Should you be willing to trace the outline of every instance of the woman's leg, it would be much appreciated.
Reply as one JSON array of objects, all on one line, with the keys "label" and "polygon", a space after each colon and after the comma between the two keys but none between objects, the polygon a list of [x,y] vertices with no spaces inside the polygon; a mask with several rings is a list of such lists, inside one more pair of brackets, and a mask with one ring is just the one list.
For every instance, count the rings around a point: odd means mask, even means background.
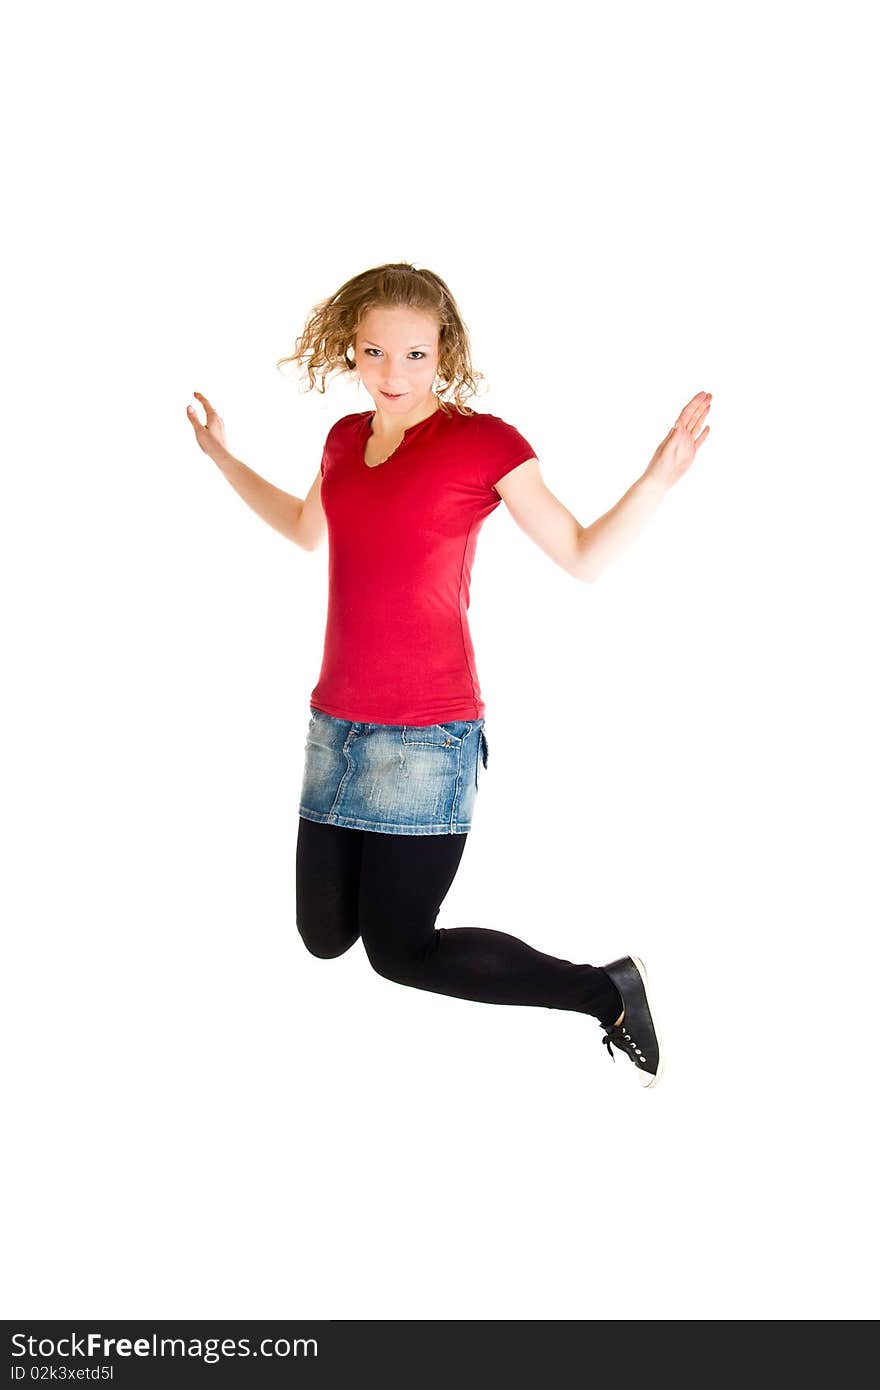
[{"label": "woman's leg", "polygon": [[363,831],[316,822],[300,816],[296,847],[296,923],[301,936],[310,953],[323,958],[336,957],[347,951],[360,935],[358,919],[358,899]]},{"label": "woman's leg", "polygon": [[370,961],[377,972],[394,981],[430,991],[487,1003],[532,1005],[571,1010],[593,1015],[604,1024],[613,1023],[623,1008],[617,988],[603,969],[586,964],[580,965],[542,953],[514,936],[488,928],[434,928],[439,909],[452,883],[464,851],[467,834],[412,836],[365,832],[360,867],[359,928]]}]

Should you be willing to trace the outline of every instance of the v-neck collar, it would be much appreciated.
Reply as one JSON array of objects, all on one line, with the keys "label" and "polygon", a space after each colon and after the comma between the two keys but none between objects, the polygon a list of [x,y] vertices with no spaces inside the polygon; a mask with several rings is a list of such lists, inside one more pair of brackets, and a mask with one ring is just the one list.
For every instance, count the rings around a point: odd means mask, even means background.
[{"label": "v-neck collar", "polygon": [[[367,464],[364,456],[367,441],[370,436],[372,424],[376,414],[376,410],[368,410],[363,413],[361,427],[358,436],[358,459],[365,472],[376,472],[383,468],[398,455],[409,438],[440,416],[445,419],[452,418],[439,408],[426,417],[405,428],[401,439],[390,454],[379,464],[373,465]],[[455,408],[451,407],[452,414]]]}]

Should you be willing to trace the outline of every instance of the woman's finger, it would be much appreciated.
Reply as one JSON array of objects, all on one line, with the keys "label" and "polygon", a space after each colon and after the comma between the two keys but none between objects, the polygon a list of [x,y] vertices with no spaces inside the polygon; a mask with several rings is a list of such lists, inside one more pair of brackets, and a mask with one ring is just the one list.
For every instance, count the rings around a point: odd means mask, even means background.
[{"label": "woman's finger", "polygon": [[193,393],[202,404],[205,410],[208,423],[214,418],[220,419],[215,409],[204,395],[200,392],[194,391]]},{"label": "woman's finger", "polygon": [[686,428],[690,428],[693,421],[702,404],[705,393],[700,392],[684,407],[679,417]]},{"label": "woman's finger", "polygon": [[685,409],[686,417],[685,426],[693,433],[700,425],[711,405],[711,393],[702,392]]},{"label": "woman's finger", "polygon": [[688,427],[693,435],[697,431],[703,422],[710,407],[710,403],[706,402],[695,414],[692,418]]}]

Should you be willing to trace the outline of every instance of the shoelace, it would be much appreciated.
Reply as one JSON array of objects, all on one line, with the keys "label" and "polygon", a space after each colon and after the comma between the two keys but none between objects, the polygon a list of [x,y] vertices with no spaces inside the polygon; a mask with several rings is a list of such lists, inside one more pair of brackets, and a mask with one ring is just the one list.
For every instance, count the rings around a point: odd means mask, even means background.
[{"label": "shoelace", "polygon": [[[642,1051],[636,1042],[621,1028],[620,1030],[622,1037],[628,1041],[630,1047],[633,1049],[640,1061],[645,1062],[647,1061]],[[613,1061],[616,1061],[614,1054],[611,1038],[612,1030],[608,1030],[604,1035],[602,1040],[608,1051]]]}]

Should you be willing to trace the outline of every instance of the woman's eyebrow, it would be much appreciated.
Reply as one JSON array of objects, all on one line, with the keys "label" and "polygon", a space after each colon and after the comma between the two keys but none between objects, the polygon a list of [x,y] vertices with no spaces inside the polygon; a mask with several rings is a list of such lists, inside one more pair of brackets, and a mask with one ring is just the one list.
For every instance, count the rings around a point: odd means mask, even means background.
[{"label": "woman's eyebrow", "polygon": [[[407,351],[415,350],[419,348],[430,348],[430,344],[417,344],[419,345],[414,345]],[[378,347],[383,350],[380,345],[369,340],[364,340],[365,344]]]}]

